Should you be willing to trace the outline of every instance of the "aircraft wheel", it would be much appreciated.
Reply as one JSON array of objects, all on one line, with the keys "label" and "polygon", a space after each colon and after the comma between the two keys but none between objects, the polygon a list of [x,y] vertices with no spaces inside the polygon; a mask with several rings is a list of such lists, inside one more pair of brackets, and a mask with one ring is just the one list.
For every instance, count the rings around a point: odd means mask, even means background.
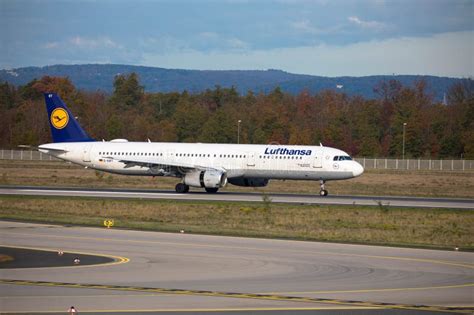
[{"label": "aircraft wheel", "polygon": [[218,189],[219,188],[205,188],[205,191],[208,193],[217,193]]},{"label": "aircraft wheel", "polygon": [[179,193],[187,193],[189,190],[189,186],[182,183],[178,183],[175,187],[176,192]]}]

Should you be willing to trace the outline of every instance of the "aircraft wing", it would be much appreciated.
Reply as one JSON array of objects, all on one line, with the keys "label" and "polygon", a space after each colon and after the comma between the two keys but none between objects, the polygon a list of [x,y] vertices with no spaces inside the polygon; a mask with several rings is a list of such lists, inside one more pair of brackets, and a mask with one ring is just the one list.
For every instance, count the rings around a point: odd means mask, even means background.
[{"label": "aircraft wing", "polygon": [[168,174],[166,175],[173,174],[179,177],[186,173],[191,172],[196,170],[200,171],[213,170],[225,173],[226,171],[225,169],[221,168],[195,164],[171,162],[169,161],[164,162],[160,162],[159,160],[147,158],[141,158],[137,157],[124,159],[125,158],[103,157],[107,159],[111,159],[126,164],[125,168],[133,167],[136,166],[147,167],[159,173]]}]

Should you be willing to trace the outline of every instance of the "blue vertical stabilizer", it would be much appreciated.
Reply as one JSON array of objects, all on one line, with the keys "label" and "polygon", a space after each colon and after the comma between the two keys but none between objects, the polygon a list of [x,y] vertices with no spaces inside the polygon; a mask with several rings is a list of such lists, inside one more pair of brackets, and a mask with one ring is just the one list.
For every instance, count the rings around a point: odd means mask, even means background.
[{"label": "blue vertical stabilizer", "polygon": [[45,100],[48,114],[48,118],[51,130],[52,136],[54,142],[77,142],[94,141],[94,139],[90,138],[82,128],[69,110],[66,105],[56,93],[44,93]]}]

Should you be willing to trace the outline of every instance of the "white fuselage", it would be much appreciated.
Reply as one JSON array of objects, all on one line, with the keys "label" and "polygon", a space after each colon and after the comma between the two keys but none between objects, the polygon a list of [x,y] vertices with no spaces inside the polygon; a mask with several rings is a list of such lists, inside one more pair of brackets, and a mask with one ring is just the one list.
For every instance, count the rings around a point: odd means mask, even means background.
[{"label": "white fuselage", "polygon": [[[109,142],[70,142],[46,144],[39,146],[39,150],[45,153],[53,155],[61,159],[90,168],[113,173],[128,175],[169,176],[181,177],[180,172],[176,172],[176,168],[183,168],[183,175],[187,169],[198,168],[219,169],[226,173],[227,178],[254,178],[308,180],[337,180],[346,179],[358,176],[364,172],[361,165],[355,161],[351,160],[348,154],[338,149],[321,146],[265,145],[230,144],[175,143],[131,142],[124,140],[114,140]],[[128,161],[139,161],[135,164]],[[175,169],[171,171],[170,165]]]}]

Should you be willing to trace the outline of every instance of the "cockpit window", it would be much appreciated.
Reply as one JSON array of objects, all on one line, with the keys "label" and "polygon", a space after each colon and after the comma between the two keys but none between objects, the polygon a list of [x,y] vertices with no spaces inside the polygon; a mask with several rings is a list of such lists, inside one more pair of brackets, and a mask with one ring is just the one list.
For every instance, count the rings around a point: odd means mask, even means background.
[{"label": "cockpit window", "polygon": [[334,156],[333,160],[336,161],[352,160],[353,159],[349,156]]}]

